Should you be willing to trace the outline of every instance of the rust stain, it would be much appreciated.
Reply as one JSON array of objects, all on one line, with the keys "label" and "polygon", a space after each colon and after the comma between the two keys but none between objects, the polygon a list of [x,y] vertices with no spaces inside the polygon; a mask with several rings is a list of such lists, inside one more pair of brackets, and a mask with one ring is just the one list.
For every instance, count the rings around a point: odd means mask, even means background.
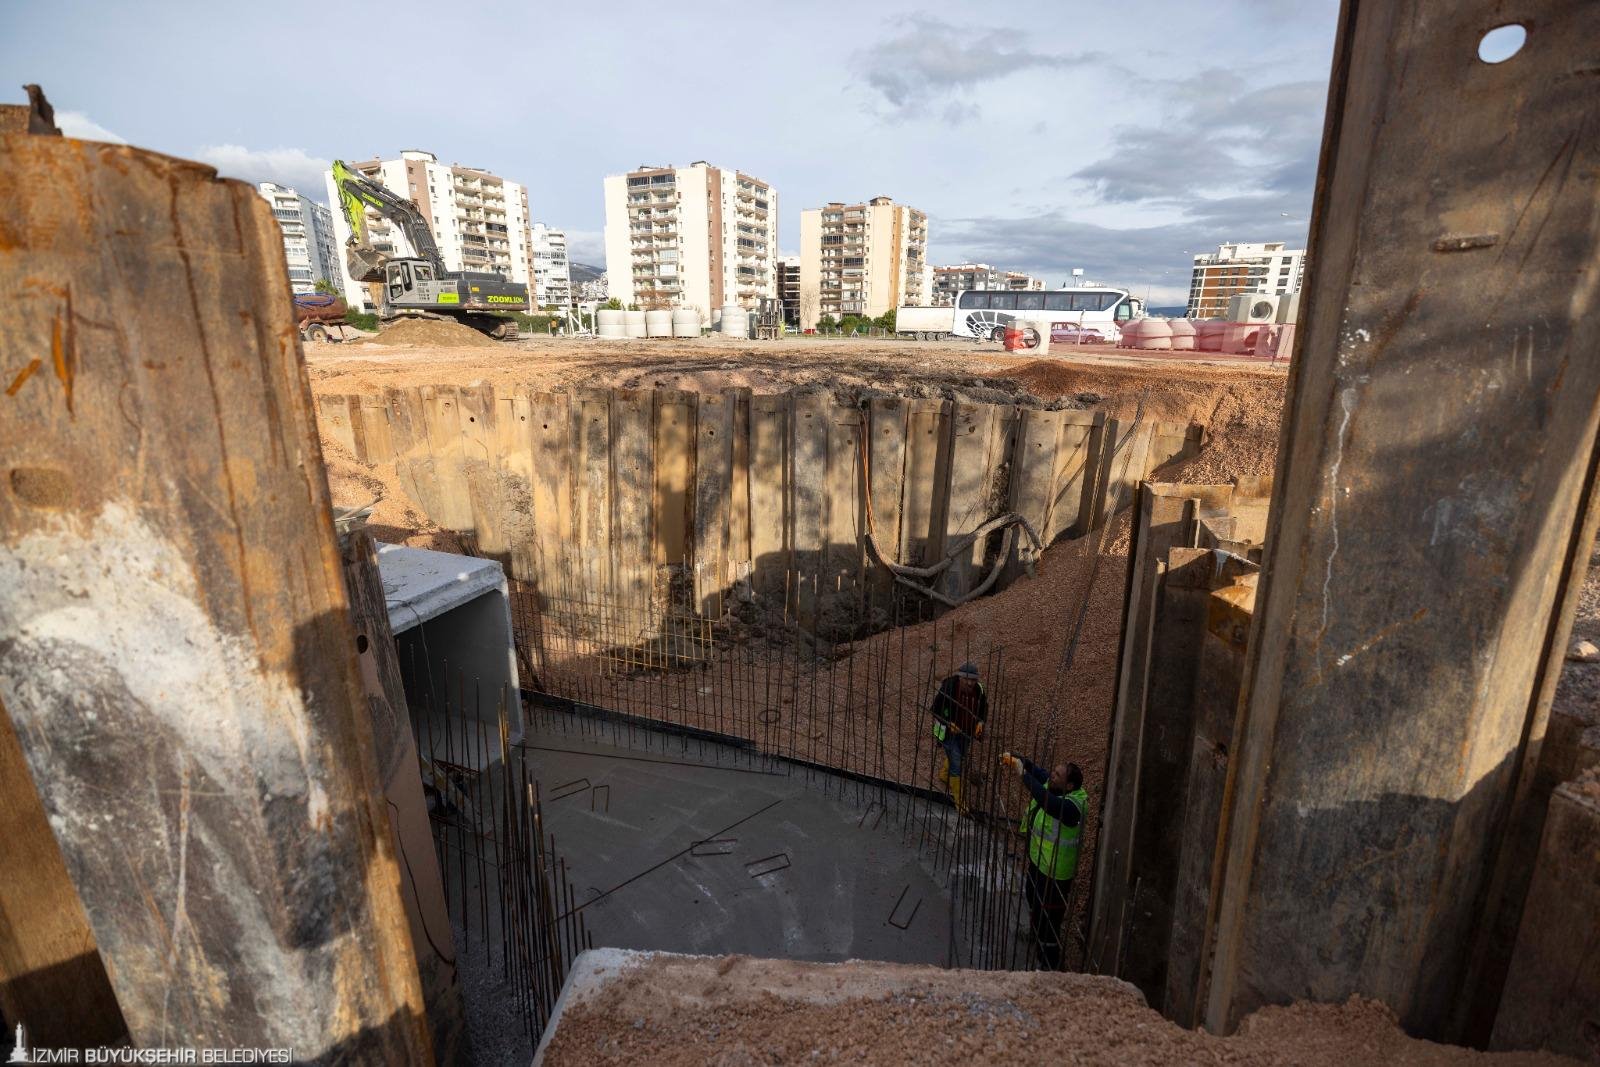
[{"label": "rust stain", "polygon": [[14,397],[25,383],[42,364],[42,359],[35,357],[15,377],[6,390],[6,396]]},{"label": "rust stain", "polygon": [[70,284],[64,291],[65,315],[57,315],[52,325],[52,356],[56,375],[62,384],[69,416],[74,413],[73,397],[77,363],[75,323],[72,306]]}]

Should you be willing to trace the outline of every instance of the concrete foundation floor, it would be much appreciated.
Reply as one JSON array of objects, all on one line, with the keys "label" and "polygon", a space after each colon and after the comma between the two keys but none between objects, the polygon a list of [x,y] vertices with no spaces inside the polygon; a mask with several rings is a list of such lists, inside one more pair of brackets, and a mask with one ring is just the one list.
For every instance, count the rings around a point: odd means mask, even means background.
[{"label": "concrete foundation floor", "polygon": [[[870,788],[787,764],[770,764],[728,746],[626,729],[550,728],[551,716],[541,716],[520,752],[542,788],[545,829],[566,862],[580,911],[596,946],[708,954],[741,954],[809,961],[870,960],[947,965],[956,960],[960,925],[949,887],[948,867],[936,865],[935,837],[946,819],[950,837],[963,832],[947,809],[920,800],[910,821],[903,809],[886,814]],[[926,836],[918,819],[933,821]]]}]

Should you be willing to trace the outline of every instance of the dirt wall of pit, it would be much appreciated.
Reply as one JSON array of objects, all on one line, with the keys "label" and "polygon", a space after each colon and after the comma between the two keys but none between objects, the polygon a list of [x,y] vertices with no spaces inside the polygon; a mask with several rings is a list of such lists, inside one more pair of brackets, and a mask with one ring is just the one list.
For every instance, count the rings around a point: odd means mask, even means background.
[{"label": "dirt wall of pit", "polygon": [[[1188,423],[1118,419],[1099,412],[887,396],[855,404],[815,390],[761,396],[742,389],[705,394],[673,390],[586,389],[551,391],[483,384],[394,388],[368,394],[323,394],[318,401],[322,432],[367,465],[393,468],[399,484],[433,522],[457,534],[470,550],[505,561],[511,576],[545,590],[578,590],[597,604],[650,605],[674,596],[708,618],[720,617],[729,594],[773,596],[813,621],[837,599],[856,599],[868,584],[892,582],[867,542],[893,563],[927,566],[986,521],[1011,511],[1022,516],[1044,543],[1096,527],[1156,466],[1198,452],[1202,428]],[[945,597],[958,598],[978,588],[995,568],[999,589],[1033,553],[1026,536],[1016,534],[1008,557],[998,529],[962,552],[930,584]]]}]

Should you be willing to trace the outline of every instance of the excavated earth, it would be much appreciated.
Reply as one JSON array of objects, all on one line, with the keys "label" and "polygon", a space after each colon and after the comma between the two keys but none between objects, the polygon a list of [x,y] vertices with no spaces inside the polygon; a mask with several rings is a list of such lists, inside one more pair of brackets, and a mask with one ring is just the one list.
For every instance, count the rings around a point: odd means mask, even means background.
[{"label": "excavated earth", "polygon": [[1159,1065],[1206,1064],[1342,1067],[1354,1064],[1394,1064],[1415,1067],[1552,1067],[1576,1062],[1544,1053],[1482,1053],[1410,1038],[1383,1005],[1355,998],[1343,1004],[1270,1007],[1255,1012],[1228,1038],[1180,1028],[1146,1006],[1137,989],[1116,979],[1073,974],[961,971],[857,961],[842,965],[725,957],[654,955],[602,962],[592,981],[575,981],[543,1056],[547,1066],[648,1062],[655,1067],[820,1063]]}]

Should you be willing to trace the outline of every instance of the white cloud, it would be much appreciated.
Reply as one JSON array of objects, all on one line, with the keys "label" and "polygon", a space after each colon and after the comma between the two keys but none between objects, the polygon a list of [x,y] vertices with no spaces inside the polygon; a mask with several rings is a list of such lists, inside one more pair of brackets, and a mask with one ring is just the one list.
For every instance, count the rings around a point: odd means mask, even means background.
[{"label": "white cloud", "polygon": [[1066,69],[1098,63],[1106,58],[1099,52],[1039,53],[1017,43],[1017,34],[999,29],[958,26],[933,17],[913,16],[898,20],[899,32],[854,55],[853,60],[858,76],[897,113],[906,114],[926,110],[941,100],[947,101],[939,113],[946,123],[955,125],[978,116],[977,105],[960,98],[980,85],[1029,69]]},{"label": "white cloud", "polygon": [[605,255],[602,231],[573,229],[564,229],[567,241],[569,260],[603,268],[605,264]]},{"label": "white cloud", "polygon": [[301,148],[282,148],[255,150],[231,143],[204,147],[194,154],[196,158],[216,168],[222,176],[236,178],[254,183],[267,181],[290,187],[311,199],[321,199],[325,192],[324,173],[331,168],[331,161],[311,156]]},{"label": "white cloud", "polygon": [[114,132],[98,124],[81,111],[56,111],[55,122],[65,137],[116,144],[128,144],[127,140]]}]

